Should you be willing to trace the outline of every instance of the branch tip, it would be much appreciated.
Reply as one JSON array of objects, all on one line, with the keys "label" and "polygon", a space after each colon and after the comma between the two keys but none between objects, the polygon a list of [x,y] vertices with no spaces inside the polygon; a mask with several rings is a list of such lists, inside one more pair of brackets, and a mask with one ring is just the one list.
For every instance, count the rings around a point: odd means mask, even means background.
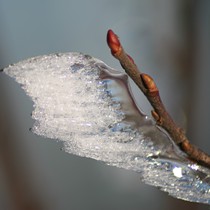
[{"label": "branch tip", "polygon": [[117,52],[118,54],[121,50],[121,44],[117,35],[110,29],[109,31],[108,29],[107,36],[107,43],[110,49],[111,49],[111,52],[114,56]]}]

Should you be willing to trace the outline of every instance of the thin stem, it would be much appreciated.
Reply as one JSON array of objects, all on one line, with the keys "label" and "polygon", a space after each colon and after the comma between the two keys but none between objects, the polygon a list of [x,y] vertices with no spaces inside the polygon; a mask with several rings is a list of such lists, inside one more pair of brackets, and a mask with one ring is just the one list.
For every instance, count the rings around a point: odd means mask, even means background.
[{"label": "thin stem", "polygon": [[182,128],[181,128],[174,122],[172,118],[167,111],[163,103],[159,94],[159,91],[153,79],[148,75],[140,72],[133,60],[124,50],[116,34],[110,29],[107,34],[107,42],[113,56],[118,60],[125,71],[131,78],[136,84],[144,94],[150,103],[154,110],[152,110],[152,115],[158,125],[168,132],[175,144],[179,146],[179,148],[187,154],[189,159],[197,163],[205,166],[210,168],[210,156],[199,149],[195,146],[190,143],[185,134]]}]

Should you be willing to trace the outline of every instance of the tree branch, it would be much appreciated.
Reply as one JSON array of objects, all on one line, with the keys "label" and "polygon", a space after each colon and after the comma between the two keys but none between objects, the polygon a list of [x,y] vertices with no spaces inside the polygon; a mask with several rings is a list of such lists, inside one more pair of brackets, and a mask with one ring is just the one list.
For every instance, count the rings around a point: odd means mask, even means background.
[{"label": "tree branch", "polygon": [[151,112],[153,117],[158,125],[168,132],[175,144],[179,146],[179,148],[187,154],[189,159],[197,163],[210,168],[210,156],[199,149],[195,146],[190,143],[185,134],[182,128],[178,127],[169,114],[165,108],[160,97],[158,89],[153,79],[148,75],[140,72],[133,60],[124,50],[116,34],[110,29],[107,34],[107,42],[112,54],[120,63],[122,67],[144,94],[150,103],[154,110]]}]

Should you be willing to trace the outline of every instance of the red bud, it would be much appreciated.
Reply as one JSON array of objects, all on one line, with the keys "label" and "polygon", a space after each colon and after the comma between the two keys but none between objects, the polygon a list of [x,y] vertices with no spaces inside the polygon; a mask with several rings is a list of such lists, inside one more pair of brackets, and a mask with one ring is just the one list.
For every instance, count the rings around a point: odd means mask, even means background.
[{"label": "red bud", "polygon": [[107,36],[107,43],[109,47],[110,48],[113,55],[117,53],[121,49],[121,45],[117,35],[110,29],[109,31],[108,29]]},{"label": "red bud", "polygon": [[135,63],[133,59],[130,55],[127,54],[128,57],[133,64],[135,64]]}]

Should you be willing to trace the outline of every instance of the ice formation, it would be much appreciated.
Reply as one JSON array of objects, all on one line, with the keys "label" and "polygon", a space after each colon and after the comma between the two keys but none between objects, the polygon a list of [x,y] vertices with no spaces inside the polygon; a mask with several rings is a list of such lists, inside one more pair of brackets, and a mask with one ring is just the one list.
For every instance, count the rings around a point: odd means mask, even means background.
[{"label": "ice formation", "polygon": [[109,67],[101,61],[90,56],[79,53],[64,53],[62,54],[54,54],[36,57],[23,61],[4,69],[4,72],[15,79],[32,99],[34,103],[34,108],[32,116],[35,121],[32,131],[38,135],[45,137],[62,141],[66,152],[81,156],[103,161],[110,165],[135,171],[140,173],[143,181],[151,185],[157,186],[171,195],[178,198],[191,201],[210,204],[210,173],[209,169],[203,167],[189,162],[185,156],[171,140],[164,131],[157,127],[153,121],[147,116],[142,113],[136,104],[131,91],[126,74]]}]

